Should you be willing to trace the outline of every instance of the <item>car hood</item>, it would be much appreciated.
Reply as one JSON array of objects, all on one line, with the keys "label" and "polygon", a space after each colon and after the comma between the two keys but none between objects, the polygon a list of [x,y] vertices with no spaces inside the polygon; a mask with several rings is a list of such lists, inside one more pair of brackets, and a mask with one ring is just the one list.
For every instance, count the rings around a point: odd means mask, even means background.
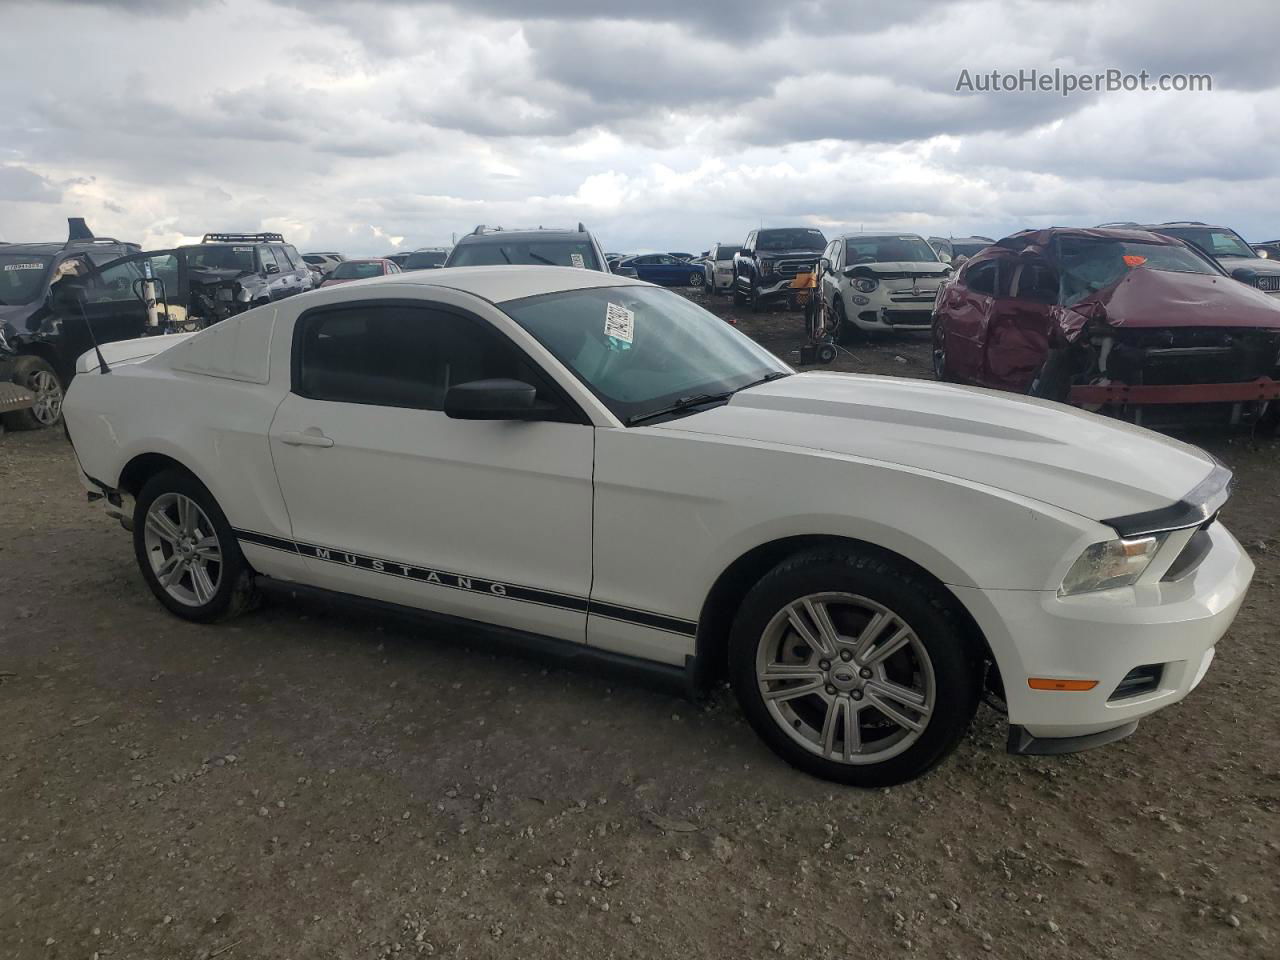
[{"label": "car hood", "polygon": [[1254,287],[1220,275],[1177,273],[1139,267],[1130,271],[1119,281],[1092,294],[1070,307],[1054,308],[1067,339],[1073,339],[1091,318],[1116,327],[1218,327],[1280,329],[1280,303]]},{"label": "car hood", "polygon": [[877,275],[904,276],[918,276],[941,277],[947,274],[951,269],[948,265],[940,262],[897,261],[891,262],[864,263],[855,265],[855,269]]},{"label": "car hood", "polygon": [[0,331],[9,335],[13,335],[27,329],[26,320],[37,310],[39,302],[26,304],[6,305],[0,304]]},{"label": "car hood", "polygon": [[1052,402],[978,388],[956,386],[921,380],[838,373],[803,373],[736,393],[728,404],[660,425],[657,429],[706,434],[852,456],[955,477],[1055,505],[1096,520],[1169,506],[1197,486],[1216,467],[1212,457],[1196,448],[1149,431]]},{"label": "car hood", "polygon": [[1252,270],[1257,273],[1270,276],[1280,275],[1280,261],[1261,257],[1229,256],[1219,256],[1217,259],[1220,265],[1229,272],[1242,267]]}]

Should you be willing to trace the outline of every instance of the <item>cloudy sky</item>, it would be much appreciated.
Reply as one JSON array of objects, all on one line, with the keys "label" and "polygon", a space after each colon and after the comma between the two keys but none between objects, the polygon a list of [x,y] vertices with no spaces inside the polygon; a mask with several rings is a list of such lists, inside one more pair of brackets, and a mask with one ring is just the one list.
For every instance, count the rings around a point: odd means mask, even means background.
[{"label": "cloudy sky", "polygon": [[[1098,2],[866,0],[642,0],[468,0],[451,4],[398,0],[0,0],[0,240],[60,239],[67,215],[84,215],[96,231],[158,247],[213,230],[281,229],[298,247],[370,254],[443,243],[480,223],[570,225],[583,220],[610,250],[705,249],[713,240],[739,241],[752,226],[805,224],[833,232],[890,226],[925,233],[1003,235],[1025,226],[1198,218],[1233,225],[1252,240],[1280,237],[1280,6],[1275,0]],[[1108,70],[1211,74],[1211,93],[956,93],[959,72],[1032,70],[1089,73]]]}]

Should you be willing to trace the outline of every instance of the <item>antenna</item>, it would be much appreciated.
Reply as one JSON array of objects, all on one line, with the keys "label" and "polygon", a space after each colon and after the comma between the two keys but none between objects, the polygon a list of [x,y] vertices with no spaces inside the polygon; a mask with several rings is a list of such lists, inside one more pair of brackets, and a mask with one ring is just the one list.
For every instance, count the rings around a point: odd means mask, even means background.
[{"label": "antenna", "polygon": [[110,373],[111,369],[107,364],[101,350],[80,297],[74,296],[74,300],[89,334],[100,368],[100,372],[104,374]]}]

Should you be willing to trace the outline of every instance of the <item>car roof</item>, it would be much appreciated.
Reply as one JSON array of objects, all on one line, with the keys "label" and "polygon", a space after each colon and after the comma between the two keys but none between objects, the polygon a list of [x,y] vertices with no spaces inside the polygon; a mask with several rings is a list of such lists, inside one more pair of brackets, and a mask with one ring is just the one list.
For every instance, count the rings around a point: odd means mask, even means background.
[{"label": "car roof", "polygon": [[494,303],[499,303],[544,294],[611,286],[652,286],[641,281],[613,274],[573,267],[529,265],[455,267],[390,275],[357,281],[362,287],[399,284],[426,287],[441,287],[470,294]]},{"label": "car roof", "polygon": [[1066,237],[1083,239],[1116,240],[1174,246],[1182,244],[1181,240],[1140,228],[1098,228],[1053,227],[1049,228],[1024,230],[997,241],[993,246],[1016,251],[1028,248],[1047,248],[1054,239]]},{"label": "car roof", "polygon": [[917,232],[906,230],[900,231],[884,230],[840,234],[832,239],[838,240],[859,239],[859,238],[872,239],[883,237],[889,237],[908,236],[921,239],[924,239],[923,235]]},{"label": "car roof", "polygon": [[566,229],[539,229],[520,230],[492,230],[477,234],[468,234],[458,239],[457,244],[502,243],[516,240],[523,241],[531,239],[558,240],[580,240],[587,241],[591,238],[590,232]]},{"label": "car roof", "polygon": [[108,249],[119,247],[130,248],[134,245],[121,241],[99,239],[95,242],[89,241],[72,241],[0,243],[0,252],[24,255],[55,255],[64,251],[69,253]]}]

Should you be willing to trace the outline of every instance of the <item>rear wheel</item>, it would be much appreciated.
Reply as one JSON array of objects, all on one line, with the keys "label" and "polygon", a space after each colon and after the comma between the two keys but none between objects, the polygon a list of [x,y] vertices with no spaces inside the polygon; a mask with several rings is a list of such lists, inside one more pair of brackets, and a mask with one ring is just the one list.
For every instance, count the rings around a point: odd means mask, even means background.
[{"label": "rear wheel", "polygon": [[705,278],[701,272],[697,271],[690,273],[688,280],[688,286],[695,288],[700,288],[703,286]]},{"label": "rear wheel", "polygon": [[866,787],[885,786],[916,778],[941,762],[963,738],[978,703],[978,676],[941,588],[922,579],[913,569],[869,551],[819,551],[799,555],[778,565],[750,591],[736,619],[730,641],[730,672],[733,688],[751,725],[773,750],[793,766],[827,780]]},{"label": "rear wheel", "polygon": [[954,378],[951,374],[948,365],[945,334],[936,316],[934,316],[932,327],[932,363],[934,375],[937,380],[945,382],[953,382]]},{"label": "rear wheel", "polygon": [[211,494],[198,480],[182,470],[169,470],[154,476],[142,487],[136,502],[133,527],[135,556],[144,578],[157,599],[175,615],[192,621],[207,622],[228,618],[248,609],[256,599],[252,573],[239,548],[234,532]]},{"label": "rear wheel", "polygon": [[50,364],[40,357],[31,354],[17,357],[13,364],[12,382],[29,390],[35,397],[34,405],[30,408],[3,414],[4,423],[7,428],[17,430],[34,430],[56,426],[61,419],[64,390],[60,379]]}]

